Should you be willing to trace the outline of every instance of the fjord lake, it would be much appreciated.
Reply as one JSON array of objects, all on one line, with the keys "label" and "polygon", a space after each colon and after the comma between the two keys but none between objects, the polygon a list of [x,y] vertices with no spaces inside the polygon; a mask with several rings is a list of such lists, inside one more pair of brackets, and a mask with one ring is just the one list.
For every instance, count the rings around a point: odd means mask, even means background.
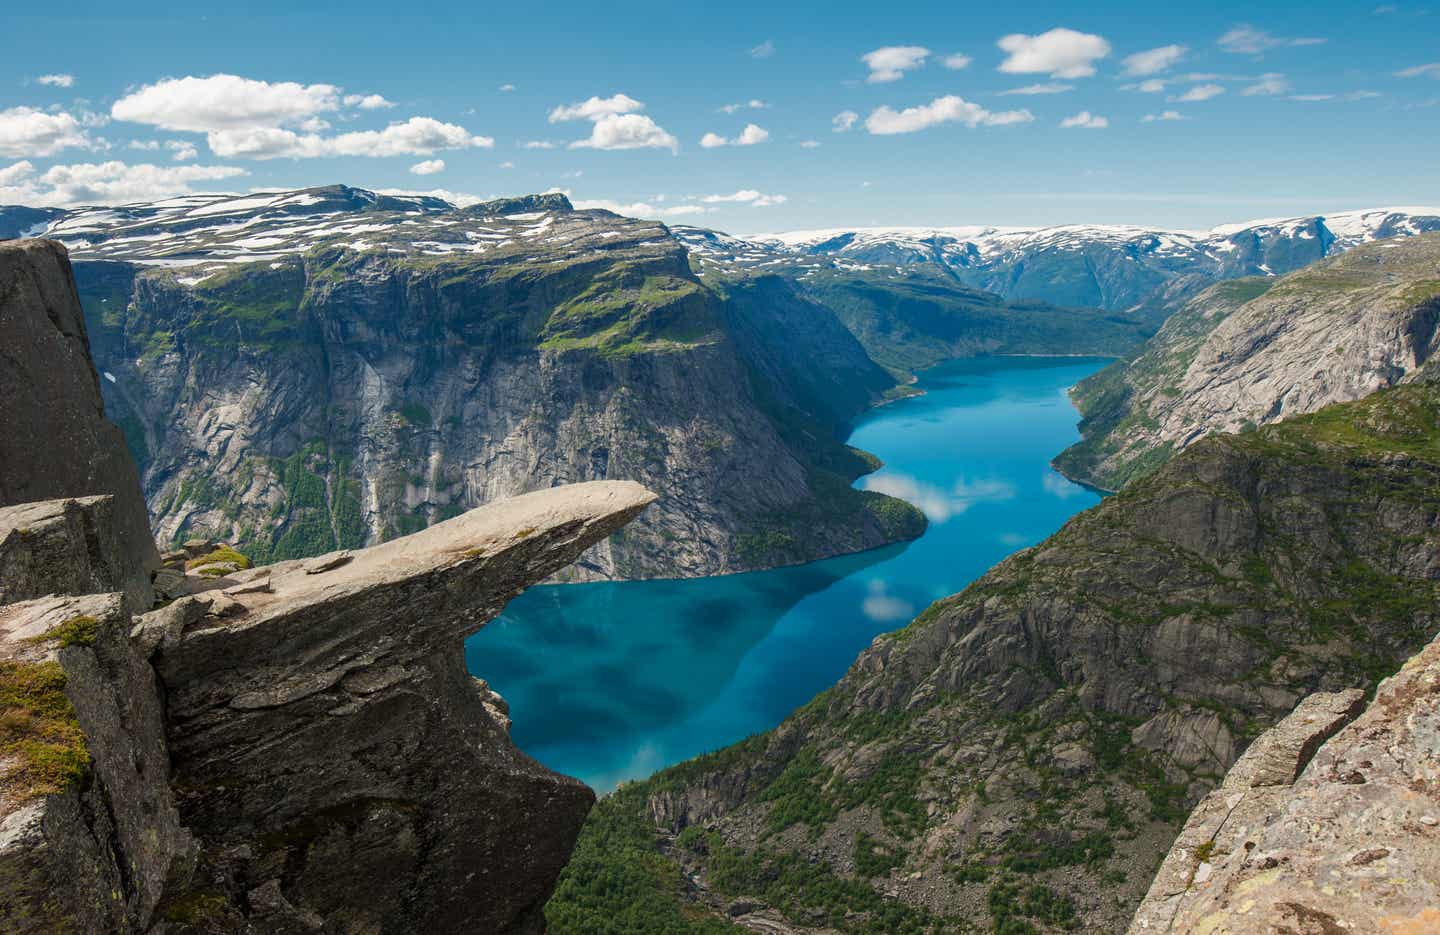
[{"label": "fjord lake", "polygon": [[914,542],[786,568],[711,578],[542,586],[529,589],[465,644],[468,668],[505,697],[511,708],[513,739],[523,750],[554,770],[578,777],[600,792],[776,726],[786,715],[838,680],[875,635],[902,627],[933,601],[959,591],[1008,554],[1040,542],[1076,513],[1099,502],[1098,494],[1068,481],[1048,466],[1051,457],[1079,438],[1067,388],[1108,363],[1100,358],[1001,358],[957,360],[923,372],[916,386],[925,393],[875,409],[859,419],[848,443],[881,457],[885,466],[856,484],[906,499],[927,513],[929,529]]}]

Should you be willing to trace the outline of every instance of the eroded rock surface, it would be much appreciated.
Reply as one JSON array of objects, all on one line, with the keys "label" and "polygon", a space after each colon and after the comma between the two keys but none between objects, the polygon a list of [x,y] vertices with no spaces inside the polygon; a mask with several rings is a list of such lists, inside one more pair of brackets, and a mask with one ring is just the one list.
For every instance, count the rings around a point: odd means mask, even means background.
[{"label": "eroded rock surface", "polygon": [[1221,787],[1209,794],[1192,813],[1132,923],[1130,934],[1177,933],[1317,932],[1326,935],[1378,932],[1421,934],[1440,931],[1440,666],[1440,641],[1435,641],[1379,686],[1374,701],[1366,708],[1360,691],[1310,696],[1282,722],[1260,737],[1236,764]]},{"label": "eroded rock surface", "polygon": [[128,564],[133,573],[124,588],[135,609],[149,607],[149,574],[159,563],[136,470],[119,429],[106,420],[96,371],[91,361],[84,318],[65,248],[51,241],[23,240],[0,243],[0,505],[106,494],[113,495],[114,527],[123,549],[111,558]]}]

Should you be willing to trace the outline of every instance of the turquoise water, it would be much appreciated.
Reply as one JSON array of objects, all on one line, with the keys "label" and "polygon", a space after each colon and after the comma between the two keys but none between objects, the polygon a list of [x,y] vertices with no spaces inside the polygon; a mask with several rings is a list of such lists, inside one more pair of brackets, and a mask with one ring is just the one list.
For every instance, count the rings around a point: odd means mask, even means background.
[{"label": "turquoise water", "polygon": [[931,519],[927,533],[915,542],[791,568],[704,579],[533,587],[465,645],[469,669],[490,682],[510,703],[515,743],[549,767],[578,777],[600,791],[775,726],[790,712],[835,682],[876,634],[902,626],[932,601],[959,591],[1007,554],[1042,540],[1075,513],[1096,503],[1099,496],[1064,479],[1048,467],[1049,458],[1079,437],[1065,389],[1106,362],[1088,358],[992,358],[949,363],[924,372],[918,385],[926,394],[873,410],[858,422],[849,443],[879,455],[886,467],[858,483],[902,497],[922,508]]}]

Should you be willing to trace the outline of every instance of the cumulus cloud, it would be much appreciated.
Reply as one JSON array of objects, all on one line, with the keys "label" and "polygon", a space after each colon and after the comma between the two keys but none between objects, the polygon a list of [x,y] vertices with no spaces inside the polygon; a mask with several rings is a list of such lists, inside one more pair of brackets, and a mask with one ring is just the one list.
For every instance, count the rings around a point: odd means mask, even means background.
[{"label": "cumulus cloud", "polygon": [[409,169],[410,173],[420,176],[426,176],[436,174],[443,171],[447,165],[443,159],[434,159],[419,162],[413,165]]},{"label": "cumulus cloud", "polygon": [[114,119],[147,124],[170,130],[201,132],[294,125],[319,114],[337,110],[341,105],[341,88],[327,84],[302,85],[294,82],[274,83],[227,74],[219,74],[203,78],[191,76],[177,79],[167,79],[145,86],[119,99],[110,110]]},{"label": "cumulus cloud", "polygon": [[728,140],[724,137],[718,134],[712,132],[708,132],[700,139],[700,145],[704,148],[715,148],[722,147],[728,144]]},{"label": "cumulus cloud", "polygon": [[1009,55],[999,68],[1002,72],[1020,74],[1044,73],[1056,78],[1072,78],[1087,77],[1095,74],[1094,62],[1109,55],[1111,48],[1109,42],[1102,37],[1065,28],[1057,28],[1038,35],[1013,34],[1002,37],[996,45]]},{"label": "cumulus cloud", "polygon": [[767,207],[782,204],[788,200],[785,195],[777,194],[765,194],[755,190],[743,189],[731,194],[714,194],[705,196],[699,200],[706,204],[734,203],[747,204],[754,207]]},{"label": "cumulus cloud", "polygon": [[1158,114],[1147,114],[1142,118],[1143,122],[1172,121],[1178,121],[1186,119],[1183,115],[1174,110],[1165,110]]},{"label": "cumulus cloud", "polygon": [[1406,68],[1395,73],[1396,77],[1407,78],[1420,77],[1425,76],[1440,79],[1440,62],[1429,63]]},{"label": "cumulus cloud", "polygon": [[261,160],[280,158],[311,158],[331,156],[354,156],[385,157],[401,155],[430,155],[439,150],[493,147],[493,138],[471,135],[465,128],[424,117],[412,117],[408,121],[393,123],[379,131],[359,131],[326,137],[313,133],[303,134],[277,127],[244,128],[211,132],[208,137],[211,150],[222,157],[237,157]]},{"label": "cumulus cloud", "polygon": [[648,116],[635,113],[605,115],[594,122],[591,135],[588,139],[578,140],[569,144],[570,148],[591,148],[599,150],[628,150],[646,148],[660,148],[678,152],[679,144],[675,137],[659,126]]},{"label": "cumulus cloud", "polygon": [[40,76],[34,80],[42,85],[64,88],[69,88],[73,86],[75,80],[73,75],[61,73]]},{"label": "cumulus cloud", "polygon": [[835,115],[832,119],[832,130],[835,132],[845,132],[853,128],[859,119],[859,114],[853,111],[846,110]]},{"label": "cumulus cloud", "polygon": [[1015,497],[1015,488],[1007,482],[995,480],[969,482],[962,478],[947,488],[928,483],[907,475],[896,473],[882,473],[867,476],[862,483],[864,489],[879,492],[905,500],[921,510],[931,522],[942,523],[966,511],[978,503],[1007,501]]},{"label": "cumulus cloud", "polygon": [[1074,115],[1061,120],[1060,127],[1067,128],[1101,129],[1109,126],[1109,122],[1106,117],[1095,115],[1086,109]]},{"label": "cumulus cloud", "polygon": [[958,122],[970,127],[1007,125],[1032,121],[1035,117],[1027,110],[993,112],[979,105],[954,95],[945,95],[926,104],[897,111],[885,105],[874,110],[865,121],[865,127],[872,135],[889,135],[915,132],[944,123]]},{"label": "cumulus cloud", "polygon": [[915,608],[908,602],[889,593],[885,582],[875,578],[869,582],[866,596],[862,602],[862,612],[870,619],[878,623],[890,623],[908,619],[914,616]]},{"label": "cumulus cloud", "polygon": [[776,51],[775,43],[768,39],[751,48],[749,53],[753,58],[762,59],[772,57]]},{"label": "cumulus cloud", "polygon": [[344,105],[350,107],[357,107],[364,110],[386,109],[395,107],[397,105],[378,94],[361,95],[357,94],[350,94],[343,98]]},{"label": "cumulus cloud", "polygon": [[955,53],[943,58],[942,63],[945,68],[951,70],[961,70],[966,68],[974,61],[971,57],[967,55],[959,53]]},{"label": "cumulus cloud", "polygon": [[1075,89],[1075,85],[1058,82],[1048,82],[1028,85],[999,92],[1000,96],[1017,95],[1044,95],[1068,92]]},{"label": "cumulus cloud", "polygon": [[1221,36],[1217,42],[1221,49],[1229,53],[1259,55],[1274,48],[1316,45],[1327,42],[1324,38],[1308,37],[1290,38],[1278,37],[1248,24],[1241,24],[1234,27]]},{"label": "cumulus cloud", "polygon": [[1126,75],[1137,77],[1149,76],[1168,70],[1181,60],[1188,51],[1187,47],[1180,45],[1168,45],[1133,54],[1122,60],[1122,66]]},{"label": "cumulus cloud", "polygon": [[91,138],[77,118],[69,113],[61,112],[50,113],[29,107],[20,106],[0,111],[0,156],[13,157],[47,157],[68,148],[82,148],[93,149],[102,145]]},{"label": "cumulus cloud", "polygon": [[752,123],[746,125],[738,136],[733,139],[728,139],[718,134],[711,132],[704,135],[700,141],[700,145],[705,148],[715,148],[728,145],[747,146],[762,143],[769,139],[770,135],[768,131],[757,125]]},{"label": "cumulus cloud", "polygon": [[1278,95],[1286,93],[1291,90],[1291,84],[1282,74],[1274,73],[1269,73],[1261,76],[1257,82],[1246,87],[1241,92],[1242,96],[1273,95]]},{"label": "cumulus cloud", "polygon": [[862,55],[861,59],[870,70],[867,83],[883,83],[896,81],[903,77],[905,72],[922,66],[931,53],[929,49],[917,46],[890,46],[876,49]]},{"label": "cumulus cloud", "polygon": [[1176,102],[1199,102],[1209,100],[1224,93],[1226,89],[1220,85],[1211,83],[1207,84],[1196,85],[1177,97],[1169,99]]},{"label": "cumulus cloud", "polygon": [[632,113],[643,110],[645,105],[623,93],[618,93],[608,98],[592,97],[584,101],[554,107],[548,117],[549,122],[554,123],[582,119],[597,121],[607,116]]},{"label": "cumulus cloud", "polygon": [[0,171],[0,202],[55,206],[70,206],[84,204],[118,204],[155,200],[192,192],[193,183],[232,178],[248,174],[244,168],[224,166],[159,166],[148,164],[131,165],[118,161],[54,166],[38,174],[31,163],[23,161]]}]

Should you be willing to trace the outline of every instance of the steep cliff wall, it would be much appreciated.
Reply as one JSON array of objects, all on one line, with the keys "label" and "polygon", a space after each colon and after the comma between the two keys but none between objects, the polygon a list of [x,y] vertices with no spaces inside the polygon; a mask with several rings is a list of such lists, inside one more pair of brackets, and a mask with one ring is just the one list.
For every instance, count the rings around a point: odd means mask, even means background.
[{"label": "steep cliff wall", "polygon": [[[871,547],[919,534],[924,519],[901,501],[851,490],[849,482],[874,464],[837,441],[847,421],[896,387],[829,312],[776,281],[738,283],[728,299],[697,281],[681,247],[661,225],[561,207],[499,215],[528,205],[462,212],[449,222],[477,237],[485,252],[431,253],[426,239],[389,250],[321,246],[299,255],[193,273],[105,262],[79,264],[78,272],[109,400],[140,461],[155,527],[165,543],[201,534],[238,542],[263,561],[385,541],[494,499],[568,482],[609,478],[636,479],[662,495],[656,509],[582,559],[572,577],[641,577],[715,574],[789,563]],[[404,214],[379,220],[403,232]]]}]

